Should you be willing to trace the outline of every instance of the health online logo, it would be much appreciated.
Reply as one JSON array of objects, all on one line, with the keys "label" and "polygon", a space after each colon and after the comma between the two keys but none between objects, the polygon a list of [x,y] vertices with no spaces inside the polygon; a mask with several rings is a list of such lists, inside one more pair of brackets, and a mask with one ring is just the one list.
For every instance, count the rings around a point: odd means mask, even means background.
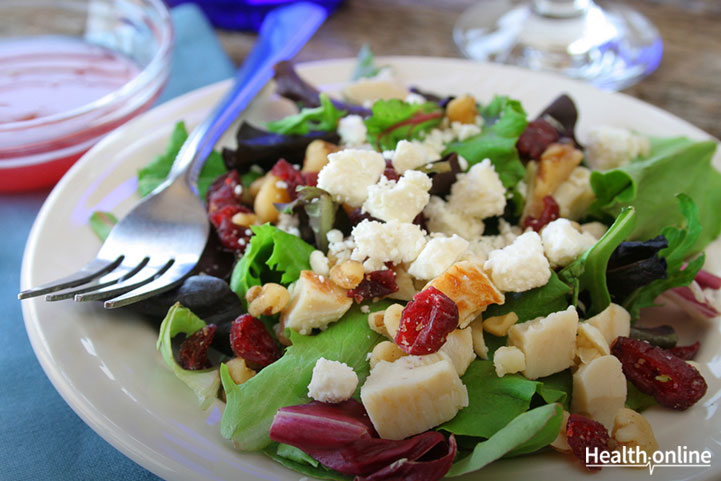
[{"label": "health online logo", "polygon": [[592,449],[586,447],[586,467],[631,467],[635,468],[648,467],[649,474],[653,474],[654,469],[661,467],[710,467],[712,454],[709,450],[702,451],[690,450],[685,446],[680,446],[675,450],[662,451],[657,449],[651,456],[638,446],[632,447],[621,446],[619,450],[613,451],[601,451],[596,447]]}]

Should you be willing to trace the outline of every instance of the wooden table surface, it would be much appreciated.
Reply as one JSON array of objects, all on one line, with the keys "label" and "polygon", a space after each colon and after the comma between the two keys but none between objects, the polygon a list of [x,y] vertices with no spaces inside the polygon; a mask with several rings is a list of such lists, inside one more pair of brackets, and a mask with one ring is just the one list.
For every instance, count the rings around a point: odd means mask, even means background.
[{"label": "wooden table surface", "polygon": [[[652,74],[624,92],[677,115],[721,139],[721,0],[636,0],[628,3],[645,15],[656,25],[662,35],[665,50],[660,67]],[[346,0],[342,7],[330,18],[297,57],[297,61],[302,61],[355,56],[362,43],[368,43],[376,55],[415,55],[453,57],[461,56],[452,39],[452,29],[457,18],[466,8],[482,0]],[[232,32],[219,32],[223,45],[236,63],[240,63],[251,47],[255,37],[251,34]]]}]

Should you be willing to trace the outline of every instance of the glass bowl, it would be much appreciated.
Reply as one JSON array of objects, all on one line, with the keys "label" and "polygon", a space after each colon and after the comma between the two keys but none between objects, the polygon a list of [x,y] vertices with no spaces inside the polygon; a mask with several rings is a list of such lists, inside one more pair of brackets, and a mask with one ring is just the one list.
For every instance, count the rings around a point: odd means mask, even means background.
[{"label": "glass bowl", "polygon": [[[51,49],[69,41],[108,53],[108,58],[122,59],[134,69],[126,78],[114,79],[117,84],[99,97],[79,105],[45,115],[0,118],[0,191],[5,192],[29,190],[53,185],[78,158],[107,133],[149,108],[163,89],[169,74],[173,34],[169,12],[162,0],[4,0],[0,3],[0,57],[4,47],[8,55],[16,55],[17,45],[29,42],[41,41]],[[46,54],[33,69],[48,68],[43,63],[53,63],[52,55]],[[10,78],[7,72],[2,73],[3,63],[0,58],[0,78]],[[86,69],[92,70],[95,66],[91,63]]]}]

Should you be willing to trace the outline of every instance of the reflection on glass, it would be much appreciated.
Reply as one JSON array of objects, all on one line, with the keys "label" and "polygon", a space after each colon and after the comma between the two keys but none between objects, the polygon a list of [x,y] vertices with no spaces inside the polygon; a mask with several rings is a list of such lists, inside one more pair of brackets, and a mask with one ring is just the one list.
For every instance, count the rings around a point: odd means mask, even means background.
[{"label": "reflection on glass", "polygon": [[662,55],[663,45],[658,31],[644,16],[629,7],[618,4],[604,4],[602,8],[591,0],[481,0],[459,17],[454,30],[454,39],[462,53],[469,58],[516,65],[536,70],[552,71],[574,78],[588,81],[606,90],[617,90],[630,86],[657,68]]}]

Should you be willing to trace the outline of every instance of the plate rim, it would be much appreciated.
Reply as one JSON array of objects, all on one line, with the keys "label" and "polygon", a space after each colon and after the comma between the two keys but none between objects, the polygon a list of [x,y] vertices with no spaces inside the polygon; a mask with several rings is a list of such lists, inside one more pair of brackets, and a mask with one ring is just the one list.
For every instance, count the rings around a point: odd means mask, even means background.
[{"label": "plate rim", "polygon": [[[70,382],[64,372],[52,363],[51,353],[48,348],[45,337],[37,321],[33,302],[22,302],[22,310],[25,327],[36,358],[55,389],[76,414],[92,429],[106,441],[136,463],[163,478],[178,474],[177,470],[160,462],[158,458],[143,454],[143,444],[133,440],[123,438],[122,433],[103,422],[104,415],[91,404],[84,401],[79,393],[73,393]],[[131,126],[148,122],[157,117],[164,117],[184,103],[212,95],[217,95],[230,84],[231,80],[225,80],[188,92],[142,114],[110,133],[78,160],[53,189],[43,204],[33,224],[22,256],[21,287],[25,288],[31,275],[32,258],[38,242],[38,234],[46,220],[52,206],[62,195],[66,187],[87,164],[95,161],[95,152],[102,149],[106,144],[111,144]],[[685,120],[663,109],[621,92],[606,92],[579,81],[565,78],[555,74],[531,71],[516,67],[489,63],[473,62],[465,59],[445,57],[409,56],[378,56],[378,61],[393,64],[407,62],[473,63],[482,68],[504,70],[512,74],[517,71],[523,75],[540,76],[598,94],[622,97],[633,104],[653,109],[655,113],[681,123],[701,137],[717,141],[713,136]],[[328,66],[341,66],[355,61],[354,57],[309,61],[297,65],[301,76],[304,69]]]}]

